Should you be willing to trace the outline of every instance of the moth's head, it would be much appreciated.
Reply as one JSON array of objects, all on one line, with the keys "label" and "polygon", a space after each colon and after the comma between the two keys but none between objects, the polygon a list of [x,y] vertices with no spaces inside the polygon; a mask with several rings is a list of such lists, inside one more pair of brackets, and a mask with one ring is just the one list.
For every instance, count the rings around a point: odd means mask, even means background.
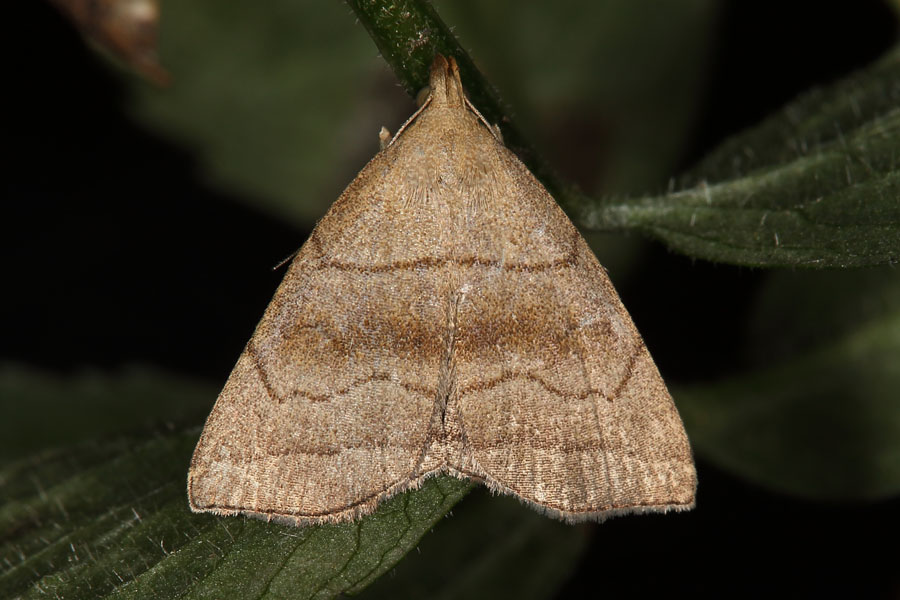
[{"label": "moth's head", "polygon": [[439,108],[444,107],[465,109],[466,101],[458,65],[453,57],[446,58],[438,53],[433,61],[430,71],[429,87],[430,91],[430,103],[433,108]]}]

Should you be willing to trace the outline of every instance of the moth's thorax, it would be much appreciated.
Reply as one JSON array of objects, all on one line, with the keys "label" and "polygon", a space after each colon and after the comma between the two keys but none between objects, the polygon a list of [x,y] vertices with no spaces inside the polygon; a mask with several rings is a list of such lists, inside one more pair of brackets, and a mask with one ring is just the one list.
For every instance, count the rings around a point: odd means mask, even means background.
[{"label": "moth's thorax", "polygon": [[[387,184],[393,186],[407,202],[419,202],[430,200],[483,204],[501,196],[504,186],[511,184],[505,180],[504,155],[507,151],[475,115],[464,107],[441,107],[435,108],[427,107],[384,152],[383,166]],[[410,157],[429,157],[429,160],[408,161]],[[397,169],[398,161],[407,160],[402,169]]]}]

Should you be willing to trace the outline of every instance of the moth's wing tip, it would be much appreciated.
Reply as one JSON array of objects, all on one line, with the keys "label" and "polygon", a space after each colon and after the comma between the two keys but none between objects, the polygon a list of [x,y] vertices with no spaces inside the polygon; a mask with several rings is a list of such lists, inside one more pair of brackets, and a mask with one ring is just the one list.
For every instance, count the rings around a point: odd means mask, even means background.
[{"label": "moth's wing tip", "polygon": [[612,518],[629,515],[654,514],[664,514],[672,512],[685,512],[694,509],[697,502],[693,499],[690,502],[684,503],[660,504],[656,505],[640,505],[620,507],[591,512],[577,512],[562,514],[557,517],[571,524],[587,522],[596,522],[600,523]]},{"label": "moth's wing tip", "polygon": [[[692,461],[684,465],[679,461],[680,469],[673,466],[673,470],[681,472],[681,477],[676,477],[667,488],[647,491],[645,493],[615,500],[602,490],[594,490],[593,499],[589,505],[583,500],[570,502],[564,507],[560,504],[553,505],[531,496],[525,491],[515,489],[485,471],[475,460],[470,467],[475,466],[476,473],[468,474],[469,477],[485,485],[492,494],[512,496],[524,505],[546,516],[557,519],[569,524],[592,522],[601,523],[611,518],[628,515],[679,512],[689,511],[696,507],[697,478],[696,469]],[[450,473],[456,474],[452,467]]]},{"label": "moth's wing tip", "polygon": [[664,514],[672,512],[684,512],[692,510],[697,506],[694,498],[687,502],[677,502],[657,504],[622,506],[597,509],[565,511],[546,506],[528,499],[516,496],[518,500],[530,508],[546,516],[554,518],[571,525],[587,523],[602,523],[613,518],[630,515],[655,514]]}]

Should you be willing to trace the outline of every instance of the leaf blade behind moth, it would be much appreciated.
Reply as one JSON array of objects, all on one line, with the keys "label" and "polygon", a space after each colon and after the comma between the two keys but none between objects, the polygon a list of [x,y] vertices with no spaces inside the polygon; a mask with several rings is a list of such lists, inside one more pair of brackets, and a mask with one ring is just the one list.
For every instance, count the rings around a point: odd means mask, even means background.
[{"label": "leaf blade behind moth", "polygon": [[68,598],[297,598],[297,590],[306,590],[310,597],[361,588],[393,566],[472,486],[453,478],[435,478],[415,492],[392,499],[376,513],[358,523],[298,529],[260,522],[190,514],[186,506],[183,484],[184,471],[198,434],[193,430],[144,439],[84,444],[7,463],[0,470],[5,502],[0,508],[0,560],[5,565],[0,577],[0,589],[14,597],[39,597],[55,593]]},{"label": "leaf blade behind moth", "polygon": [[384,577],[362,592],[361,599],[368,600],[383,598],[401,599],[440,598],[447,600],[458,598],[514,598],[522,600],[538,600],[558,597],[565,582],[573,574],[588,548],[592,537],[599,530],[591,524],[571,525],[541,515],[511,497],[497,497],[482,489],[476,489],[463,503],[453,510],[453,522],[437,528],[421,541],[418,552],[410,553],[391,573],[390,577]]},{"label": "leaf blade behind moth", "polygon": [[808,92],[759,125],[725,142],[681,180],[683,189],[666,195],[599,204],[583,209],[581,223],[590,228],[631,228],[643,231],[677,251],[706,260],[754,266],[851,267],[896,263],[900,258],[900,110],[896,107],[900,92],[900,44],[873,65],[826,89]]}]

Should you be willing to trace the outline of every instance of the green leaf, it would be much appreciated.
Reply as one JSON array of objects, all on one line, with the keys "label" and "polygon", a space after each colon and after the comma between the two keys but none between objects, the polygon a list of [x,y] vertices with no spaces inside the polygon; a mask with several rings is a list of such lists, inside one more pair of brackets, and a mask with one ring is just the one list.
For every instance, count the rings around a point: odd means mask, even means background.
[{"label": "green leaf", "polygon": [[697,167],[690,178],[696,185],[664,196],[605,203],[585,210],[581,221],[586,227],[636,229],[661,240],[678,252],[713,261],[762,266],[849,267],[896,263],[900,256],[900,54],[900,44],[872,66],[827,89],[806,94],[757,127],[726,142]]},{"label": "green leaf", "polygon": [[755,362],[765,364],[748,373],[715,383],[676,387],[672,389],[696,453],[732,472],[770,488],[810,498],[837,500],[877,499],[900,493],[900,300],[900,275],[895,269],[880,269],[839,273],[777,273],[763,292],[756,322],[773,322],[752,340]]},{"label": "green leaf", "polygon": [[400,495],[383,504],[377,512],[355,523],[298,528],[245,519],[191,514],[187,506],[185,479],[190,456],[199,434],[197,429],[140,440],[132,439],[102,444],[91,443],[8,463],[0,469],[0,491],[6,502],[0,509],[0,561],[5,566],[0,578],[0,589],[9,597],[122,598],[330,598],[341,592],[359,590],[395,564],[472,487],[470,483],[447,477],[430,479],[417,492]]},{"label": "green leaf", "polygon": [[516,598],[520,600],[533,600],[556,597],[562,584],[575,569],[590,540],[595,525],[568,525],[540,514],[510,497],[493,497],[482,487],[454,509],[452,526],[438,528],[420,543],[418,552],[409,554],[390,576],[380,579],[362,593],[362,600],[381,598],[401,599],[440,598],[444,600],[476,598]]}]

